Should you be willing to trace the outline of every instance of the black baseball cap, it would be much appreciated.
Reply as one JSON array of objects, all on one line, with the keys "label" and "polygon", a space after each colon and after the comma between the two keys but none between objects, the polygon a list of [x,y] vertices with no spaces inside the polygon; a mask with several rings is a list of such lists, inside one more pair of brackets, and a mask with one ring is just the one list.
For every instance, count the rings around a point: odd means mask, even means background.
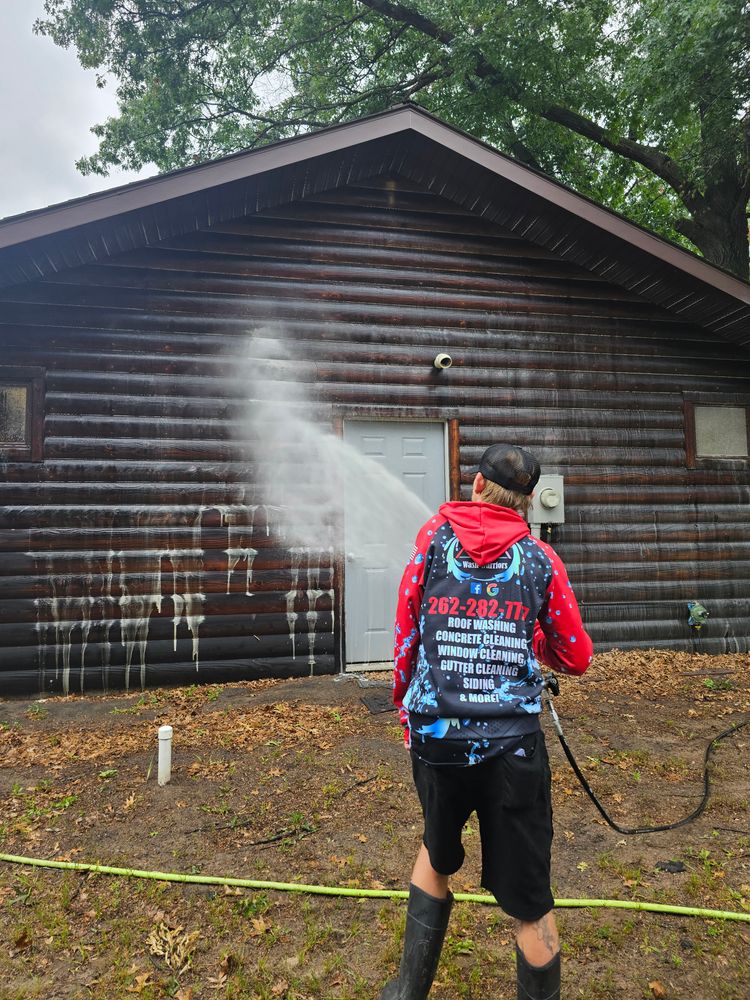
[{"label": "black baseball cap", "polygon": [[530,495],[539,480],[541,470],[539,463],[533,455],[517,446],[497,443],[491,446],[485,451],[481,459],[478,470],[485,478],[513,492]]}]

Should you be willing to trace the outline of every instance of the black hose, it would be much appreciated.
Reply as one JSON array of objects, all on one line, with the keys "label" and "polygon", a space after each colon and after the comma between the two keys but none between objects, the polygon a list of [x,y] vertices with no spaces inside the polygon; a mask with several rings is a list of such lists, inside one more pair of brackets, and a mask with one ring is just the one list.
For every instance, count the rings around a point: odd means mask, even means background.
[{"label": "black hose", "polygon": [[708,802],[710,793],[710,782],[708,766],[710,757],[716,745],[721,741],[750,724],[750,719],[736,724],[712,739],[706,748],[704,759],[704,789],[703,796],[697,808],[687,816],[673,823],[647,827],[626,828],[619,825],[610,817],[590,786],[578,765],[568,745],[559,722],[558,717],[550,698],[547,698],[555,729],[567,759],[582,786],[608,825],[618,832],[626,835],[662,832],[678,828],[687,824],[699,817],[703,812]]}]

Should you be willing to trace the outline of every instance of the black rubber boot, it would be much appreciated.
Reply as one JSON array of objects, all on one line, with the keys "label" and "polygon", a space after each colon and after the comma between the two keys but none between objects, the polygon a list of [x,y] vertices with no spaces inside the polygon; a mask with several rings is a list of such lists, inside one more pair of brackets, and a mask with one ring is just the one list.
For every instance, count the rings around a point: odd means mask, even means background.
[{"label": "black rubber boot", "polygon": [[530,965],[527,961],[520,948],[516,945],[517,975],[517,994],[518,1000],[560,1000],[561,961],[559,952],[545,965],[540,967]]},{"label": "black rubber boot", "polygon": [[453,902],[453,896],[449,893],[447,899],[439,899],[430,895],[411,883],[407,912],[406,929],[398,979],[388,983],[381,993],[380,1000],[426,1000],[435,976]]}]

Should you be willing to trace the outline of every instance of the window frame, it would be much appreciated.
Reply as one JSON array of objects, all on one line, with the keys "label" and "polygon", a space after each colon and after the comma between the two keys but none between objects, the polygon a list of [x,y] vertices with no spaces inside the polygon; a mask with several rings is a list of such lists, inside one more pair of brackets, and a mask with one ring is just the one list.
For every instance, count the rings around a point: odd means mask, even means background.
[{"label": "window frame", "polygon": [[[714,468],[725,468],[730,463],[739,463],[750,464],[750,399],[746,396],[726,395],[719,398],[712,394],[696,393],[684,393],[683,398],[686,462],[687,469]],[[697,454],[695,412],[696,406],[714,407],[743,408],[745,412],[747,432],[748,455],[726,456],[715,456],[701,455]]]},{"label": "window frame", "polygon": [[45,372],[43,368],[23,366],[8,366],[0,364],[0,386],[23,386],[27,388],[26,441],[22,444],[4,443],[0,440],[0,462],[41,462],[43,458],[44,398],[44,386]]}]

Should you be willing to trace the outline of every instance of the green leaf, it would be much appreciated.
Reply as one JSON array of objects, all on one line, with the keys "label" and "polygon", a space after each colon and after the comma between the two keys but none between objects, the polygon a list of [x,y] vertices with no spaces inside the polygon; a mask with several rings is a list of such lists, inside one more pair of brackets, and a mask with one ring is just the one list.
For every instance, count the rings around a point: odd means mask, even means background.
[{"label": "green leaf", "polygon": [[457,0],[413,0],[398,4],[377,0],[193,0],[188,4],[170,0],[48,0],[35,29],[64,47],[75,47],[82,65],[96,69],[98,85],[111,78],[116,84],[118,114],[93,127],[99,150],[77,162],[82,172],[104,174],[114,166],[137,169],[150,162],[167,171],[414,100],[437,115],[663,235],[700,250],[713,261],[747,277],[747,207],[750,190],[749,136],[750,62],[747,56],[750,15],[745,0]]}]

